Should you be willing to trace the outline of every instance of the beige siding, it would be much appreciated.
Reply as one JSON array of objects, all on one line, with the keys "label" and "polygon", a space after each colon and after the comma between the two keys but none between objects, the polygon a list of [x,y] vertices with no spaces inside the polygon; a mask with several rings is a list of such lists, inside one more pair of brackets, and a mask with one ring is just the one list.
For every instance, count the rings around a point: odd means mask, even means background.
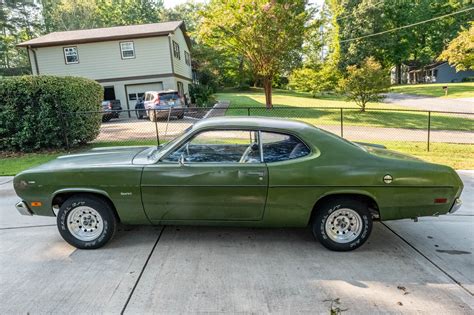
[{"label": "beige siding", "polygon": [[122,41],[133,41],[135,50],[135,58],[122,60],[120,49],[120,41],[111,41],[72,45],[78,47],[79,63],[66,65],[64,57],[63,48],[68,46],[41,47],[36,50],[40,74],[47,74],[80,76],[96,80],[162,74],[168,74],[172,72],[170,61],[170,53],[167,35],[160,37],[155,37],[126,40]]},{"label": "beige siding", "polygon": [[181,59],[178,59],[173,56],[174,72],[179,75],[183,76],[190,79],[192,78],[191,66],[186,64],[185,61],[185,51],[189,53],[190,55],[190,51],[185,40],[183,33],[179,27],[171,37],[171,39],[178,43],[180,48],[180,51]]}]

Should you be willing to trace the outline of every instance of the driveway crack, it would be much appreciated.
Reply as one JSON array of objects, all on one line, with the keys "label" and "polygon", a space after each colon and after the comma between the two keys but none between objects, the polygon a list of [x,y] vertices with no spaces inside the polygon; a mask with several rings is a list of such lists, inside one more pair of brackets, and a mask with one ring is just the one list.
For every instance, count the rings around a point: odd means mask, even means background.
[{"label": "driveway crack", "polygon": [[444,274],[455,283],[470,295],[474,297],[474,293],[472,292],[467,288],[460,282],[443,269],[427,256],[419,250],[413,245],[392,229],[387,225],[382,222],[381,223],[381,224],[398,237],[420,255],[426,259],[428,261],[436,268]]},{"label": "driveway crack", "polygon": [[120,314],[123,315],[139,283],[144,272],[159,241],[165,229],[164,225],[160,232],[145,262],[135,283],[124,305]]}]

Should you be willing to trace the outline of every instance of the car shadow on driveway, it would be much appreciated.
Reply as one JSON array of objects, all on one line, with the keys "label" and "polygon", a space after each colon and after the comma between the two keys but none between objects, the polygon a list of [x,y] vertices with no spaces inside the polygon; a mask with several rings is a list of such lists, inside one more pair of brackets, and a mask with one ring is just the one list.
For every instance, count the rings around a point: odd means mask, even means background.
[{"label": "car shadow on driveway", "polygon": [[353,252],[331,252],[313,239],[310,229],[265,229],[173,226],[159,227],[123,227],[109,245],[97,250],[76,250],[61,239],[55,227],[35,227],[0,231],[0,280],[0,301],[0,313],[122,313],[138,314],[149,313],[192,313],[205,312],[228,313],[242,312],[263,313],[325,313],[336,308],[354,313],[391,312],[423,312],[470,313],[474,307],[472,297],[383,225],[376,222],[372,236],[366,244]]}]

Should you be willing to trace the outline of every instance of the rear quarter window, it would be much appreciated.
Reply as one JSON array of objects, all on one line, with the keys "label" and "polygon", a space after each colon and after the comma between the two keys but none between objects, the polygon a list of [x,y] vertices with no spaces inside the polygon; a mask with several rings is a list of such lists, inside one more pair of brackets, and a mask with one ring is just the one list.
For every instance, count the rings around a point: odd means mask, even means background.
[{"label": "rear quarter window", "polygon": [[300,140],[296,137],[292,135],[279,133],[267,132],[262,132],[262,140],[263,157],[265,162],[269,163],[290,160],[302,157],[307,155],[311,152],[307,145]]}]

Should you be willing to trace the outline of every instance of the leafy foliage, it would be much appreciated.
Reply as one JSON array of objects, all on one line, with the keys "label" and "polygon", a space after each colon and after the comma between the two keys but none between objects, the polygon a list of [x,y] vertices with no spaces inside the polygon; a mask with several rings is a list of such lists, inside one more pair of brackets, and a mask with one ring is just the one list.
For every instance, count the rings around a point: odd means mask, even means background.
[{"label": "leafy foliage", "polygon": [[313,95],[313,97],[322,92],[326,92],[335,90],[337,86],[340,75],[337,69],[332,68],[328,63],[323,65],[319,65],[315,71],[315,69],[306,67],[294,70],[291,74],[289,78],[289,87],[295,90],[309,92]]},{"label": "leafy foliage", "polygon": [[103,89],[98,83],[84,78],[72,77],[40,76],[23,76],[0,79],[0,122],[0,151],[13,151],[32,152],[42,149],[53,149],[66,147],[66,134],[70,146],[79,145],[95,139],[99,133],[102,114],[76,115],[76,111],[101,111],[100,103],[103,95]]},{"label": "leafy foliage", "polygon": [[15,45],[23,41],[28,40],[35,36],[39,33],[40,24],[39,17],[39,9],[32,1],[24,0],[4,0],[0,2],[0,75],[10,75],[10,73],[19,73],[23,72],[24,68],[28,66],[28,58],[25,50],[17,50]]},{"label": "leafy foliage", "polygon": [[[461,26],[468,24],[472,13],[467,12],[454,16],[450,16],[414,27],[404,28],[377,36],[358,39],[356,38],[405,26],[414,23],[451,13],[469,6],[469,1],[459,0],[381,1],[374,0],[356,1],[351,0],[341,3],[341,10],[337,19],[339,30],[341,54],[339,65],[341,70],[345,69],[348,65],[359,64],[367,57],[372,56],[386,68],[408,62],[424,65],[431,63],[441,52],[444,46],[456,36]],[[355,40],[345,41],[351,39]]]},{"label": "leafy foliage", "polygon": [[360,67],[354,65],[347,67],[347,76],[339,81],[340,89],[346,94],[348,99],[354,101],[361,109],[361,111],[365,111],[366,105],[369,102],[373,102],[378,101],[382,98],[381,93],[388,91],[390,84],[387,71],[382,68],[381,64],[376,61],[372,56],[363,61]]},{"label": "leafy foliage", "polygon": [[448,61],[450,65],[455,65],[456,71],[469,70],[474,70],[474,21],[468,29],[463,29],[456,38],[451,41],[448,46],[441,54],[438,59],[441,61],[446,60]]},{"label": "leafy foliage", "polygon": [[206,107],[214,105],[215,101],[216,101],[213,96],[214,92],[212,88],[207,85],[193,84],[190,87],[190,92],[191,102],[199,107]]},{"label": "leafy foliage", "polygon": [[266,97],[266,107],[272,107],[271,86],[274,76],[284,69],[291,69],[300,59],[300,49],[302,45],[306,24],[309,18],[309,13],[305,9],[306,1],[293,0],[289,1],[243,0],[221,1],[215,0],[210,2],[206,10],[202,11],[203,19],[199,33],[201,41],[210,46],[215,47],[219,50],[227,50],[242,56],[250,63],[253,73],[262,79]]}]

